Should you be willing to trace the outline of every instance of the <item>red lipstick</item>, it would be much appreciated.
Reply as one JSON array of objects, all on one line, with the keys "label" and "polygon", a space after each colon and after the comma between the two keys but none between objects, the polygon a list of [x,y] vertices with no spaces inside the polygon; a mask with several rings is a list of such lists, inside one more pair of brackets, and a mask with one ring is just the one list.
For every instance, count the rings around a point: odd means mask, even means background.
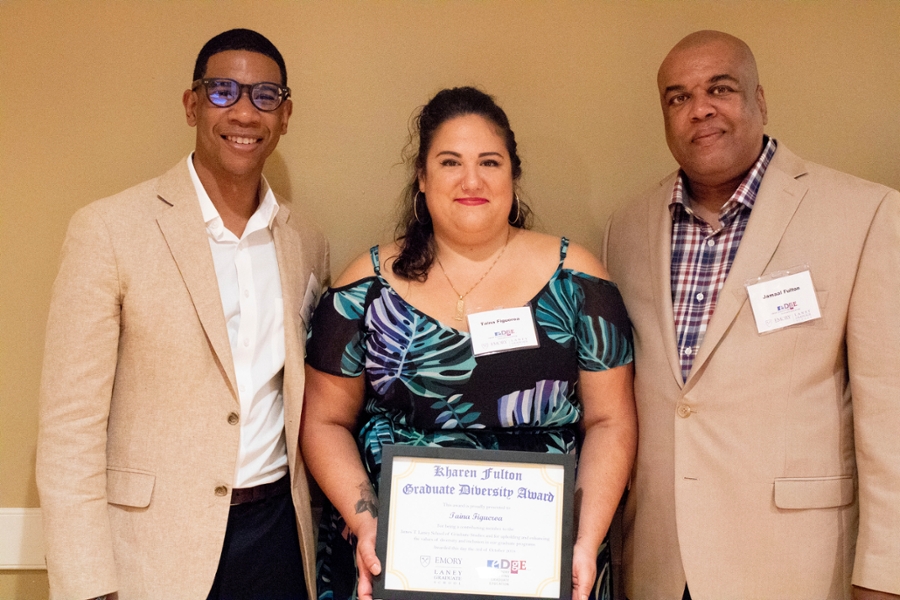
[{"label": "red lipstick", "polygon": [[488,203],[489,201],[488,199],[480,197],[465,197],[461,198],[456,198],[455,201],[462,204],[466,206],[476,206]]}]

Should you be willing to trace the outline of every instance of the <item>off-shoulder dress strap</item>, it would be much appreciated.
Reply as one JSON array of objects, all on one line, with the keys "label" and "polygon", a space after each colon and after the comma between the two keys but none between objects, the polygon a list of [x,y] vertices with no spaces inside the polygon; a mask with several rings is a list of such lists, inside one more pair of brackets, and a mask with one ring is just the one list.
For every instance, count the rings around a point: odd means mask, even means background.
[{"label": "off-shoulder dress strap", "polygon": [[565,237],[561,237],[560,248],[560,257],[556,273],[557,274],[562,271],[564,262],[567,254],[569,244],[569,240]]},{"label": "off-shoulder dress strap", "polygon": [[381,277],[380,267],[379,248],[378,244],[370,248],[370,254],[374,270],[377,276]]}]

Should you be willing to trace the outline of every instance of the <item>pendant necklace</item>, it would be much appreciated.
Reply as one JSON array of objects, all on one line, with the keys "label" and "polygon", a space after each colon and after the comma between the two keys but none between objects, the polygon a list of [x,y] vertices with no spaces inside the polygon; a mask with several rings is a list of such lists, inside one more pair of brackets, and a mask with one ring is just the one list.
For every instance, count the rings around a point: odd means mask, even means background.
[{"label": "pendant necklace", "polygon": [[453,318],[456,321],[463,321],[465,314],[465,297],[469,295],[485,278],[491,271],[503,255],[508,244],[509,240],[509,229],[507,229],[507,236],[506,241],[500,252],[482,276],[464,293],[460,294],[451,281],[443,267],[439,257],[435,257],[438,264],[445,278],[453,291],[458,297],[455,314]]}]

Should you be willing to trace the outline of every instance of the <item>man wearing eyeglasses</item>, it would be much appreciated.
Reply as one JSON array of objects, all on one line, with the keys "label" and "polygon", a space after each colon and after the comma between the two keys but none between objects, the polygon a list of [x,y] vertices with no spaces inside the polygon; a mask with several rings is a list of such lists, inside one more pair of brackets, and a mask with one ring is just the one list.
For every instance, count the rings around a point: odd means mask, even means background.
[{"label": "man wearing eyeglasses", "polygon": [[211,38],[198,55],[192,85],[182,96],[188,123],[197,130],[195,151],[162,176],[79,210],[70,223],[50,309],[42,384],[37,479],[42,505],[51,593],[53,598],[187,598],[285,600],[315,597],[314,538],[307,482],[297,442],[304,382],[304,346],[309,314],[329,276],[327,243],[321,234],[273,193],[262,174],[263,166],[287,128],[292,108],[283,57],[269,40],[254,31],[235,29]]}]

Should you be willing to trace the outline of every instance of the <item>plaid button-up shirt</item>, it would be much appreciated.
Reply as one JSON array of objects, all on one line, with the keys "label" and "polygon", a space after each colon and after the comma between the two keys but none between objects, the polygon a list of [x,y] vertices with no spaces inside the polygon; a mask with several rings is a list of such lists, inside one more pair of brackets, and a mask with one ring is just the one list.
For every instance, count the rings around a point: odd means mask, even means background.
[{"label": "plaid button-up shirt", "polygon": [[732,265],[751,213],[762,178],[776,150],[777,140],[765,136],[763,152],[730,199],[721,208],[717,226],[712,226],[694,215],[685,197],[684,173],[680,173],[676,180],[669,208],[673,219],[672,239],[671,282],[676,338],[683,380],[687,379],[710,320],[714,312],[718,296]]}]

